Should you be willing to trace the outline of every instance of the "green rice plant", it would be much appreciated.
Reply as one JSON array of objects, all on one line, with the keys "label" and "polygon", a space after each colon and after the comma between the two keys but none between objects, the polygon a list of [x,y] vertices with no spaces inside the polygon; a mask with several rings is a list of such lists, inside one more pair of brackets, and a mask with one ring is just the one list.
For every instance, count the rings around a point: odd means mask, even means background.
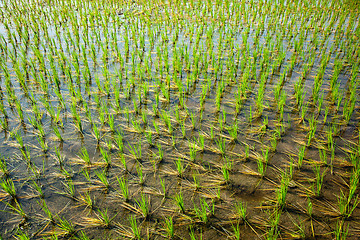
[{"label": "green rice plant", "polygon": [[121,152],[119,153],[123,153],[124,150],[123,137],[122,133],[119,131],[118,130],[115,138],[117,144],[118,150]]},{"label": "green rice plant", "polygon": [[[198,240],[197,236],[196,238],[195,230],[193,226],[191,226],[189,227],[190,233],[189,231],[190,239],[193,240]],[[202,240],[202,233],[201,231],[199,240]]]},{"label": "green rice plant", "polygon": [[[65,188],[65,192],[64,193],[60,193],[60,194],[64,194],[69,196],[70,198],[75,199],[75,187],[72,180],[70,179],[72,178],[68,178],[66,182],[64,183],[63,181],[62,184],[63,184]],[[64,169],[65,171],[65,168]]]},{"label": "green rice plant", "polygon": [[202,223],[207,224],[209,220],[209,215],[213,213],[209,205],[204,198],[201,198],[200,201],[200,207],[202,208],[198,208],[194,202],[194,209],[195,215],[199,218]]},{"label": "green rice plant", "polygon": [[323,184],[324,176],[326,175],[327,169],[325,169],[321,175],[320,171],[321,167],[319,165],[315,165],[313,168],[313,170],[315,174],[315,181],[313,187],[312,185],[314,195],[317,197],[320,197],[321,191]]},{"label": "green rice plant", "polygon": [[277,147],[279,138],[279,134],[276,132],[275,132],[271,135],[270,142],[270,149],[272,152],[276,152]]},{"label": "green rice plant", "polygon": [[158,152],[157,157],[159,161],[159,162],[163,161],[164,157],[164,150],[162,148],[161,144],[157,144]]},{"label": "green rice plant", "polygon": [[45,154],[49,149],[49,148],[43,137],[38,136],[37,139],[41,148],[42,148],[42,150]]},{"label": "green rice plant", "polygon": [[60,230],[62,235],[66,237],[72,236],[76,233],[75,228],[71,221],[69,221],[64,218],[58,217],[57,222],[57,226]]},{"label": "green rice plant", "polygon": [[153,120],[153,124],[155,131],[159,136],[160,134],[159,126],[155,120]]},{"label": "green rice plant", "polygon": [[13,204],[6,202],[5,201],[6,206],[10,208],[13,212],[10,212],[10,213],[19,215],[20,216],[21,216],[24,221],[26,221],[30,218],[29,217],[25,212],[20,202],[16,199],[14,199],[14,203]]},{"label": "green rice plant", "polygon": [[201,133],[199,133],[198,142],[197,140],[198,144],[198,148],[199,147],[201,152],[203,152],[205,149],[205,139],[203,134]]},{"label": "green rice plant", "polygon": [[211,126],[210,129],[210,139],[213,140],[215,139],[214,126]]},{"label": "green rice plant", "polygon": [[124,111],[127,121],[128,125],[130,122],[130,115],[129,108],[127,107],[125,107],[125,111]]},{"label": "green rice plant", "polygon": [[117,176],[117,180],[119,184],[121,192],[125,202],[128,202],[130,198],[128,186],[128,183],[127,178],[125,178],[124,176],[119,179]]},{"label": "green rice plant", "polygon": [[183,159],[181,158],[177,158],[179,159],[175,160],[175,162],[174,162],[178,173],[178,177],[182,178],[183,176],[183,172],[184,174],[185,168],[183,166]]},{"label": "green rice plant", "polygon": [[230,182],[230,175],[229,170],[226,164],[224,164],[221,169],[223,177],[224,183],[226,184]]},{"label": "green rice plant", "polygon": [[276,191],[277,199],[277,205],[280,210],[281,210],[285,207],[286,201],[286,196],[288,191],[288,187],[291,179],[290,178],[287,172],[284,172],[282,175],[281,182],[279,187]]},{"label": "green rice plant", "polygon": [[264,177],[266,170],[267,166],[266,162],[265,164],[261,158],[258,158],[257,161],[258,172],[261,177]]},{"label": "green rice plant", "polygon": [[143,133],[144,131],[143,127],[141,126],[139,121],[137,119],[133,119],[132,121],[131,119],[132,126],[133,124],[134,130],[138,133]]},{"label": "green rice plant", "polygon": [[35,182],[37,181],[33,181],[32,184],[32,188],[38,193],[38,197],[42,198],[46,197],[45,196],[42,190],[42,186],[40,186]]},{"label": "green rice plant", "polygon": [[107,141],[105,141],[106,145],[107,148],[110,153],[111,153],[111,152],[114,148],[113,140],[111,139]]},{"label": "green rice plant", "polygon": [[224,140],[221,136],[218,140],[215,140],[215,141],[217,145],[218,149],[217,149],[220,155],[221,154],[223,156],[225,156],[226,152],[226,143],[225,138]]},{"label": "green rice plant", "polygon": [[0,154],[0,170],[2,173],[3,174],[2,177],[6,178],[8,177],[10,173],[8,169],[7,168],[7,163],[5,159],[6,158],[3,158]]},{"label": "green rice plant", "polygon": [[55,146],[55,157],[60,167],[61,170],[63,167],[64,158],[65,158],[61,153],[58,147]]},{"label": "green rice plant", "polygon": [[165,184],[165,180],[163,178],[159,177],[160,181],[160,183],[163,193],[164,198],[167,198],[167,193]]},{"label": "green rice plant", "polygon": [[40,201],[37,201],[38,205],[40,205],[40,206],[46,215],[47,216],[47,220],[53,223],[55,223],[55,219],[54,216],[47,205],[45,199],[41,199]]},{"label": "green rice plant", "polygon": [[142,239],[141,236],[141,231],[137,224],[137,221],[135,217],[133,216],[131,216],[129,220],[133,236],[132,237],[133,239],[137,239],[138,240]]},{"label": "green rice plant", "polygon": [[109,228],[111,225],[112,220],[118,215],[116,213],[111,219],[108,215],[108,210],[107,208],[104,210],[98,209],[97,212],[99,213],[95,214],[97,217],[97,218],[82,217],[85,221],[85,224],[88,225],[96,227],[100,227]]},{"label": "green rice plant", "polygon": [[20,135],[19,132],[15,132],[14,135],[19,145],[19,149],[20,148],[24,149],[25,147],[23,141],[21,133]]},{"label": "green rice plant", "polygon": [[72,175],[73,172],[71,168],[72,173],[71,171],[70,173],[68,170],[65,170],[67,169],[63,167],[58,170],[60,170],[60,174],[66,179],[70,179],[73,177],[73,173]]},{"label": "green rice plant", "polygon": [[81,151],[78,156],[80,157],[80,159],[84,161],[86,165],[90,166],[91,164],[92,166],[92,163],[89,156],[87,149],[84,146],[83,148],[82,146]]},{"label": "green rice plant", "polygon": [[244,222],[248,221],[247,220],[247,204],[243,202],[236,202],[234,205],[233,210],[235,214],[236,218],[238,218],[240,219]]},{"label": "green rice plant", "polygon": [[[347,219],[350,218],[357,206],[359,205],[360,201],[357,195],[356,198],[355,198],[350,198],[350,193],[348,197],[346,197],[344,193],[341,190],[341,194],[342,195],[338,196],[338,205],[339,211],[341,216]],[[353,204],[352,202],[351,204],[352,200],[353,199]]]},{"label": "green rice plant", "polygon": [[145,131],[145,135],[148,143],[150,147],[154,147],[155,145],[152,139],[152,132],[150,131],[146,132]]},{"label": "green rice plant", "polygon": [[170,118],[168,114],[163,110],[161,116],[164,122],[167,127],[169,135],[170,134],[172,134],[173,129],[172,127]]},{"label": "green rice plant", "polygon": [[233,238],[237,239],[235,240],[240,240],[241,232],[239,226],[239,224],[236,224],[236,228],[232,223],[232,228],[234,233],[233,234]]},{"label": "green rice plant", "polygon": [[336,240],[343,240],[347,239],[349,228],[349,223],[346,228],[343,220],[338,220],[335,226],[335,229],[333,233],[334,233],[335,237]]},{"label": "green rice plant", "polygon": [[173,239],[175,235],[174,231],[175,231],[174,225],[173,218],[171,215],[170,217],[166,217],[165,219],[165,223],[163,224],[165,232],[166,232],[166,237],[169,239]]},{"label": "green rice plant", "polygon": [[265,151],[262,149],[262,155],[263,161],[266,165],[268,162],[270,157],[269,154],[269,150],[267,147]]},{"label": "green rice plant", "polygon": [[58,141],[63,142],[64,140],[60,132],[58,127],[55,125],[53,127],[53,131],[56,136],[58,140]]},{"label": "green rice plant", "polygon": [[270,216],[268,221],[269,226],[267,230],[266,235],[265,234],[266,239],[278,239],[280,233],[279,224],[281,213],[281,211],[279,210],[275,210]]},{"label": "green rice plant", "polygon": [[236,119],[233,124],[232,128],[229,128],[228,131],[232,139],[232,141],[235,141],[235,143],[238,139],[238,123],[237,119]]},{"label": "green rice plant", "polygon": [[181,189],[179,192],[175,194],[174,200],[179,209],[181,213],[185,213],[185,208],[183,196]]},{"label": "green rice plant", "polygon": [[305,155],[306,146],[302,146],[299,148],[298,157],[298,163],[297,165],[299,169],[300,169],[303,163],[303,162]]},{"label": "green rice plant", "polygon": [[[79,231],[81,232],[76,235],[78,235],[77,239],[82,240],[90,240],[90,239],[83,231]],[[54,239],[52,240],[56,240],[58,239]]]},{"label": "green rice plant", "polygon": [[139,212],[140,212],[144,219],[146,219],[148,218],[150,213],[149,208],[150,202],[150,198],[145,196],[142,192],[141,194],[141,199],[139,201],[135,199],[137,206]]},{"label": "green rice plant", "polygon": [[195,161],[196,157],[197,149],[196,151],[197,147],[195,142],[192,142],[194,143],[189,142],[189,151],[190,159],[191,161]]},{"label": "green rice plant", "polygon": [[330,152],[330,162],[331,174],[333,174],[333,163],[335,156],[335,142],[333,138],[332,127],[328,127],[330,128],[327,128],[326,133],[328,145],[328,149]]},{"label": "green rice plant", "polygon": [[8,128],[8,121],[6,117],[4,118],[0,118],[0,122],[2,130],[7,130]]},{"label": "green rice plant", "polygon": [[108,124],[110,128],[111,133],[112,132],[115,132],[115,123],[113,114],[109,114],[108,119]]},{"label": "green rice plant", "polygon": [[2,179],[0,183],[0,186],[5,193],[13,199],[15,199],[17,198],[16,189],[13,180],[10,178],[6,178],[8,179]]},{"label": "green rice plant", "polygon": [[327,154],[325,149],[319,149],[319,157],[322,164],[326,166],[328,165],[327,161],[328,157],[327,159]]},{"label": "green rice plant", "polygon": [[140,161],[142,158],[141,146],[141,142],[139,142],[137,146],[133,145],[133,146],[129,144],[129,148],[128,146],[127,148],[135,160]]},{"label": "green rice plant", "polygon": [[94,122],[92,125],[92,133],[96,140],[97,140],[97,144],[99,144],[101,139],[100,129],[99,131],[97,124]]},{"label": "green rice plant", "polygon": [[106,191],[110,188],[110,184],[108,180],[107,175],[106,169],[102,170],[104,171],[97,172],[96,170],[95,174],[99,179],[100,181],[104,186],[106,190]]},{"label": "green rice plant", "polygon": [[129,172],[128,171],[126,160],[123,154],[120,154],[119,158],[120,156],[120,161],[124,168],[125,172]]},{"label": "green rice plant", "polygon": [[23,110],[22,110],[20,102],[17,100],[16,102],[15,100],[15,105],[20,119],[21,123],[24,123],[24,117]]},{"label": "green rice plant", "polygon": [[105,166],[108,167],[111,165],[111,157],[108,151],[101,147],[100,148],[100,152],[104,161]]},{"label": "green rice plant", "polygon": [[139,180],[138,184],[139,183],[141,185],[143,185],[145,180],[144,178],[143,171],[143,166],[141,164],[137,163],[136,165],[136,169]]},{"label": "green rice plant", "polygon": [[14,238],[17,240],[29,240],[32,238],[27,234],[29,233],[24,232],[19,228],[17,231],[16,235],[14,235]]},{"label": "green rice plant", "polygon": [[360,179],[360,168],[356,167],[358,168],[354,169],[351,175],[349,183],[348,204],[349,203],[350,203],[352,199],[354,199],[356,191],[357,190]]},{"label": "green rice plant", "polygon": [[250,148],[249,145],[246,144],[245,147],[245,151],[244,156],[245,154],[245,159],[249,159]]},{"label": "green rice plant", "polygon": [[86,191],[82,194],[80,193],[78,198],[76,199],[82,204],[80,205],[85,205],[85,207],[90,209],[91,211],[94,207],[94,202],[91,197],[90,192],[91,191]]}]

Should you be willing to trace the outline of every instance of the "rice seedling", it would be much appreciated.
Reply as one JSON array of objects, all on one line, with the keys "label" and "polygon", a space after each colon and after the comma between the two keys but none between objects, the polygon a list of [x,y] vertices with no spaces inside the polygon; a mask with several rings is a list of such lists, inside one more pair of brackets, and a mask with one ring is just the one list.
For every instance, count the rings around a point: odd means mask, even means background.
[{"label": "rice seedling", "polygon": [[57,227],[59,230],[57,234],[58,235],[66,237],[70,237],[74,235],[76,231],[75,232],[75,228],[71,221],[69,221],[64,218],[58,217],[57,220]]},{"label": "rice seedling", "polygon": [[217,149],[217,150],[219,153],[220,154],[223,156],[225,156],[226,152],[226,144],[225,139],[221,138],[217,139],[219,140],[215,140],[216,143],[218,148]]},{"label": "rice seedling", "polygon": [[100,152],[102,156],[102,158],[104,161],[105,166],[108,167],[111,165],[111,158],[108,151],[101,147],[100,148]]},{"label": "rice seedling", "polygon": [[10,172],[9,171],[7,167],[7,163],[5,159],[6,158],[4,158],[0,156],[0,171],[2,172],[2,176],[6,178],[7,177],[8,177]]},{"label": "rice seedling", "polygon": [[22,221],[26,221],[30,218],[29,217],[25,212],[21,204],[18,200],[15,199],[14,203],[11,203],[5,202],[6,206],[10,208],[13,211],[9,213],[19,215],[22,219]]},{"label": "rice seedling", "polygon": [[73,199],[75,199],[75,187],[72,180],[70,179],[72,178],[68,178],[66,182],[62,182],[62,183],[65,188],[65,192],[59,192],[57,193],[62,194],[68,196]]},{"label": "rice seedling", "polygon": [[87,150],[84,146],[83,148],[82,146],[81,151],[79,155],[80,159],[84,161],[86,165],[91,166],[92,164]]},{"label": "rice seedling", "polygon": [[129,147],[126,147],[132,156],[135,160],[140,161],[142,159],[141,142],[138,143],[140,144],[134,145],[129,145]]},{"label": "rice seedling", "polygon": [[37,181],[33,181],[32,183],[32,187],[37,193],[38,197],[43,198],[45,197],[44,193],[42,189],[43,186],[41,184],[40,186],[35,182]]},{"label": "rice seedling", "polygon": [[195,214],[199,219],[202,223],[207,224],[209,220],[210,215],[214,213],[214,204],[212,207],[207,203],[205,199],[201,198],[200,201],[200,208],[199,208],[194,204],[194,210]]},{"label": "rice seedling", "polygon": [[260,177],[264,177],[266,172],[267,167],[267,163],[264,163],[262,159],[258,158],[257,161],[257,169]]},{"label": "rice seedling", "polygon": [[14,237],[15,239],[20,240],[29,240],[32,238],[25,232],[24,232],[20,229],[19,228],[15,236]]},{"label": "rice seedling", "polygon": [[55,223],[55,217],[52,213],[48,206],[47,205],[45,200],[43,199],[41,199],[41,200],[37,202],[40,206],[46,215],[47,216],[47,220],[51,222],[51,223]]},{"label": "rice seedling", "polygon": [[104,170],[99,172],[95,172],[95,174],[99,179],[100,181],[104,186],[105,189],[107,192],[110,186],[110,184],[107,177],[107,172],[105,168]]},{"label": "rice seedling", "polygon": [[191,226],[189,227],[189,231],[190,239],[193,240],[199,240],[197,239],[202,240],[202,233],[201,233],[199,238],[196,237],[195,230],[193,226]]},{"label": "rice seedling", "polygon": [[131,216],[129,220],[130,222],[132,233],[132,238],[135,239],[141,239],[141,231],[138,226],[137,223],[136,218],[133,216]]},{"label": "rice seedling", "polygon": [[303,147],[300,147],[298,154],[298,163],[297,165],[299,169],[300,169],[303,163],[303,162],[305,155],[306,146],[301,146]]},{"label": "rice seedling", "polygon": [[6,178],[8,179],[2,179],[0,183],[0,186],[3,192],[7,195],[11,197],[12,199],[16,199],[17,197],[16,189],[13,180],[10,178]]},{"label": "rice seedling", "polygon": [[141,194],[141,199],[139,201],[135,199],[137,206],[137,211],[141,214],[144,219],[147,219],[149,216],[150,212],[149,208],[150,202],[150,198],[145,196],[144,194]]},{"label": "rice seedling", "polygon": [[87,227],[98,227],[109,228],[111,225],[112,220],[116,217],[117,214],[110,218],[108,215],[108,209],[103,209],[105,210],[98,209],[97,212],[96,214],[95,212],[96,218],[87,217],[83,217],[83,221],[81,224]]},{"label": "rice seedling", "polygon": [[174,163],[175,163],[175,166],[178,173],[178,175],[181,179],[183,176],[183,174],[186,168],[184,168],[183,163],[183,159],[179,158],[176,159]]},{"label": "rice seedling", "polygon": [[320,172],[321,170],[319,165],[317,165],[313,167],[313,170],[315,174],[315,181],[313,186],[312,184],[312,191],[315,196],[318,197],[320,196],[322,187],[323,185],[324,177],[326,173],[327,170],[325,169],[322,174]]},{"label": "rice seedling", "polygon": [[128,202],[130,198],[128,186],[128,182],[126,178],[124,177],[120,178],[117,178],[117,182],[118,181],[122,196],[123,197],[125,202]]},{"label": "rice seedling", "polygon": [[90,191],[85,191],[83,194],[79,193],[79,197],[78,195],[77,199],[80,203],[80,206],[84,206],[83,205],[87,208],[91,210],[94,208],[95,201],[93,201],[92,197],[91,199]]},{"label": "rice seedling", "polygon": [[338,220],[335,227],[334,234],[335,235],[335,239],[339,240],[343,240],[348,238],[347,237],[349,229],[349,224],[346,228],[344,221]]},{"label": "rice seedling", "polygon": [[180,192],[176,193],[174,197],[174,200],[181,213],[185,213],[185,208],[184,201],[181,189]]},{"label": "rice seedling", "polygon": [[173,239],[175,235],[174,230],[175,229],[174,226],[173,217],[170,216],[170,217],[165,218],[164,229],[166,233],[166,237],[169,239]]}]

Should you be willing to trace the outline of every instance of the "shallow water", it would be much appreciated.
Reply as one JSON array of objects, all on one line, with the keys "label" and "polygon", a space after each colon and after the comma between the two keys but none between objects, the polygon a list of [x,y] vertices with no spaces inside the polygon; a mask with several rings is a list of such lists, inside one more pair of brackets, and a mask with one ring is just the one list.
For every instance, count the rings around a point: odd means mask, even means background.
[{"label": "shallow water", "polygon": [[[276,211],[277,190],[285,171],[289,171],[290,160],[297,166],[299,149],[306,145],[305,156],[301,167],[295,167],[277,232],[278,236],[287,237],[297,234],[296,221],[301,221],[309,238],[332,238],[331,229],[335,228],[336,210],[330,214],[323,209],[329,204],[336,209],[341,191],[349,192],[346,183],[355,167],[350,162],[350,150],[358,157],[359,128],[359,79],[358,12],[341,15],[338,5],[329,15],[323,15],[327,8],[306,11],[289,3],[287,12],[281,12],[275,3],[254,4],[255,1],[230,4],[230,10],[222,0],[196,8],[191,4],[147,3],[108,4],[83,1],[69,1],[68,5],[58,2],[49,5],[44,0],[42,7],[19,2],[16,8],[3,6],[0,27],[1,41],[1,102],[5,109],[0,114],[3,125],[0,135],[0,152],[7,164],[9,175],[1,180],[12,179],[17,193],[16,201],[3,191],[0,216],[2,237],[9,238],[23,232],[34,238],[48,237],[53,234],[65,238],[81,236],[81,230],[91,238],[102,234],[111,238],[124,237],[124,231],[131,238],[129,218],[134,215],[140,224],[142,238],[165,238],[164,217],[173,216],[177,238],[188,239],[193,228],[197,237],[202,233],[204,239],[233,237],[235,224],[241,221],[232,216],[234,203],[241,201],[248,206],[248,223],[240,226],[242,237],[268,236],[272,230],[269,222]],[[307,198],[317,190],[312,187],[316,181],[315,166],[319,166],[324,178],[320,196],[312,196],[315,223],[309,220],[306,212]],[[206,209],[210,222],[203,223],[194,209],[194,204],[199,207],[203,197],[209,205],[214,204],[214,213]],[[40,204],[41,199],[33,186],[34,181],[42,188],[46,204],[55,217],[54,222],[49,222]],[[333,98],[330,88],[336,59],[343,65],[337,80],[339,94]],[[33,8],[24,18],[34,19],[19,32],[16,19],[19,9]],[[129,180],[130,203],[123,202],[117,177]],[[142,194],[150,198],[150,218],[144,219],[138,209]],[[317,100],[313,100],[314,81],[321,67],[325,68]],[[110,226],[97,226],[95,221],[105,209],[112,220]],[[76,232],[62,233],[59,218],[66,219],[74,224]],[[334,127],[334,159],[331,163],[327,129]],[[174,197],[180,192],[184,195],[186,213],[179,213]],[[302,107],[296,104],[294,85],[299,82],[303,91]],[[343,220],[350,230],[349,238],[356,235],[356,222],[350,218]],[[92,211],[81,199],[87,191],[95,203]],[[309,145],[307,139],[312,119],[316,121],[316,132]],[[25,221],[9,204],[19,208],[18,202],[28,217]],[[88,151],[91,166],[80,158],[83,147]],[[343,113],[350,104],[354,105],[350,118],[344,121]],[[179,177],[175,162],[182,158],[183,176]],[[103,172],[107,177],[110,186],[105,188],[98,175]],[[75,191],[73,197],[65,187],[71,178]],[[242,3],[250,17],[236,15]],[[259,172],[259,161],[267,163],[263,177]],[[335,19],[328,36],[324,31],[334,15]],[[164,198],[160,179],[164,179],[168,198]],[[322,162],[319,153],[322,148],[326,150],[326,163]],[[25,41],[19,34],[29,30],[29,40]],[[303,30],[303,46],[295,50]],[[313,61],[304,78],[301,77],[305,66]],[[122,136],[123,152],[119,150],[118,136]],[[360,210],[356,207],[351,217],[356,220]],[[111,162],[106,163],[100,149],[109,156]],[[230,134],[236,125],[237,140]],[[277,109],[283,97],[283,113]],[[21,153],[27,147],[30,160]],[[56,135],[54,129],[59,129],[63,142]],[[229,181],[224,181],[226,168],[229,172]],[[159,159],[158,145],[163,152],[163,159]],[[241,104],[237,105],[237,93],[241,94]],[[266,4],[272,6],[273,12],[268,13]],[[56,17],[50,25],[47,16]],[[302,111],[306,107],[304,119],[300,120]],[[356,100],[348,102],[352,92]],[[265,151],[269,149],[269,158],[265,160]],[[91,217],[93,226],[83,217]],[[125,171],[122,157],[128,166]],[[337,107],[338,96],[343,96]],[[142,183],[140,169],[145,177]],[[281,64],[276,62],[283,55]],[[316,24],[322,18],[323,25]],[[42,138],[47,146],[41,146]]]}]

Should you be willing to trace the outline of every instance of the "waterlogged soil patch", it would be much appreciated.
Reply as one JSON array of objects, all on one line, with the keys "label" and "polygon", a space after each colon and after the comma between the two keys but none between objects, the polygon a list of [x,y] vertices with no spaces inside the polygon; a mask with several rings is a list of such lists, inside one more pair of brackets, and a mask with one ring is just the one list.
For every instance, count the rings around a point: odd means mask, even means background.
[{"label": "waterlogged soil patch", "polygon": [[0,236],[5,239],[353,239],[358,239],[360,232],[359,182],[360,178],[359,91],[360,44],[359,12],[355,1],[235,1],[231,0],[201,1],[118,1],[108,0],[24,1],[2,0],[0,5]]}]

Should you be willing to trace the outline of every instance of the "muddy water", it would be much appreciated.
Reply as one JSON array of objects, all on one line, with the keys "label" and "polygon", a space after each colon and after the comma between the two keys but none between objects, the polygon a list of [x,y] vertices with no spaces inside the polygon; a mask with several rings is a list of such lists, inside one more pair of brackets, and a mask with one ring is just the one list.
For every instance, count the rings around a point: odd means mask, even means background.
[{"label": "muddy water", "polygon": [[[358,47],[351,48],[352,40],[342,37],[345,47],[334,42],[346,29],[347,21],[341,31],[331,30],[330,37],[322,34],[314,41],[314,28],[307,28],[302,49],[297,55],[294,49],[305,17],[300,14],[294,16],[296,24],[290,24],[285,15],[281,20],[283,27],[272,26],[270,14],[263,31],[257,32],[262,17],[256,14],[253,21],[238,28],[229,20],[224,26],[212,25],[211,20],[205,25],[193,21],[183,12],[184,21],[171,24],[153,22],[148,30],[145,20],[132,11],[143,6],[133,5],[125,7],[133,10],[123,15],[114,14],[115,9],[105,7],[95,14],[106,19],[109,10],[112,20],[104,25],[99,22],[89,29],[89,40],[82,34],[77,44],[76,28],[83,34],[86,29],[73,19],[58,26],[46,25],[47,33],[30,31],[29,42],[19,41],[13,44],[11,34],[19,34],[15,25],[10,24],[10,33],[2,22],[0,28],[2,48],[1,101],[5,111],[0,113],[0,118],[7,123],[0,134],[0,150],[9,171],[8,178],[13,180],[17,195],[16,201],[3,192],[0,216],[2,237],[11,238],[22,231],[36,239],[53,234],[66,238],[80,236],[82,230],[90,238],[101,236],[105,238],[131,237],[129,218],[135,215],[143,238],[158,239],[165,238],[164,217],[173,216],[177,238],[189,239],[191,225],[196,236],[202,235],[203,239],[230,238],[238,221],[242,238],[252,239],[266,234],[276,205],[276,191],[279,187],[282,173],[291,166],[291,158],[297,166],[299,149],[306,146],[302,168],[295,168],[279,223],[279,233],[283,238],[296,235],[299,220],[304,226],[304,234],[310,238],[329,238],[336,224],[334,212],[325,209],[336,209],[339,194],[347,189],[346,183],[352,170],[348,153],[358,142],[359,99],[355,100],[354,112],[347,123],[343,123],[342,114],[352,91],[358,92],[358,87],[349,81],[354,76],[351,51],[358,52]],[[321,173],[325,172],[320,196],[312,197],[314,217],[309,219],[307,212],[308,196],[316,181],[313,167],[317,164],[321,165]],[[319,149],[326,149],[329,155],[326,130],[333,125],[339,130],[334,136],[335,147],[333,163],[320,163]],[[343,65],[338,78],[340,94],[344,97],[337,108],[331,96],[330,85],[336,57]],[[319,98],[323,97],[323,103],[318,112],[319,102],[312,99],[314,81],[325,57],[329,57],[322,79]],[[281,90],[285,97],[283,119],[281,119],[274,91],[285,72]],[[34,186],[34,181],[41,187],[46,203],[56,220],[50,223],[39,203],[42,199]],[[204,199],[214,210],[207,209],[209,222],[203,223],[193,207],[200,207],[200,199]],[[243,224],[234,215],[234,205],[239,201],[247,205],[247,223]],[[130,198],[128,204],[123,201],[117,177],[128,179]],[[105,209],[112,220],[109,226],[95,226],[86,221],[86,217],[92,218],[94,225]],[[143,192],[149,199],[150,217],[144,219],[138,207]],[[294,85],[300,80],[303,86],[304,105],[300,108],[296,105]],[[306,147],[310,121],[314,115],[316,119],[317,131],[310,145]],[[269,156],[264,176],[259,175],[259,162],[268,148]],[[67,234],[61,228],[59,218],[72,222],[76,231]],[[28,95],[20,82],[16,66],[20,66],[27,77]],[[185,212],[181,214],[174,198],[180,191],[183,195]],[[92,165],[86,165],[79,156],[82,148],[86,148]],[[246,84],[240,108],[236,110],[238,89]],[[90,208],[81,200],[87,191],[90,195],[95,207]],[[257,115],[259,90],[264,89],[261,115]],[[8,205],[19,208],[20,204],[27,216],[26,221]],[[15,135],[21,136],[30,158],[23,157],[20,141]],[[178,174],[175,163],[180,157],[184,170],[182,177]],[[313,63],[303,80],[301,77],[304,67],[313,58]],[[110,185],[107,189],[98,177],[102,172]],[[111,163],[106,165],[101,150],[110,155]],[[232,139],[230,131],[237,124],[237,139]],[[70,181],[74,186],[74,196],[65,188]],[[20,104],[24,118],[23,123],[14,100]],[[118,135],[122,136],[123,152],[119,150]],[[54,131],[56,126],[64,141],[59,141]],[[356,222],[348,218],[349,229],[354,229]],[[307,103],[305,119],[300,120],[302,110]],[[229,180],[225,182],[224,167],[228,168]],[[359,216],[359,208],[354,208],[353,219]],[[46,146],[46,151],[41,145],[41,130]],[[159,180],[164,180],[166,192],[165,196]],[[247,70],[250,76],[249,82],[243,83]],[[158,145],[163,150],[163,159],[159,158]],[[321,44],[314,44],[326,37],[330,39]],[[281,64],[276,64],[282,53],[284,58]],[[202,95],[206,88],[207,92],[202,106]],[[76,113],[83,129],[79,131]],[[277,138],[274,147],[271,140],[276,134]],[[163,10],[154,10],[159,18]],[[57,75],[61,84],[57,87],[55,81]],[[141,149],[141,158],[133,151]],[[99,140],[93,127],[98,128]],[[220,152],[224,141],[224,155]],[[351,238],[357,230],[350,230]],[[355,84],[360,79],[355,73]],[[247,30],[248,40],[243,42]],[[128,167],[125,171],[122,158]],[[167,115],[171,125],[165,122]],[[280,37],[279,48],[275,45]],[[52,66],[50,55],[55,59]],[[114,127],[109,123],[113,117]],[[260,83],[265,75],[265,84]],[[193,148],[197,154],[190,154]],[[264,60],[268,53],[269,61]],[[57,12],[49,8],[50,13]]]}]

